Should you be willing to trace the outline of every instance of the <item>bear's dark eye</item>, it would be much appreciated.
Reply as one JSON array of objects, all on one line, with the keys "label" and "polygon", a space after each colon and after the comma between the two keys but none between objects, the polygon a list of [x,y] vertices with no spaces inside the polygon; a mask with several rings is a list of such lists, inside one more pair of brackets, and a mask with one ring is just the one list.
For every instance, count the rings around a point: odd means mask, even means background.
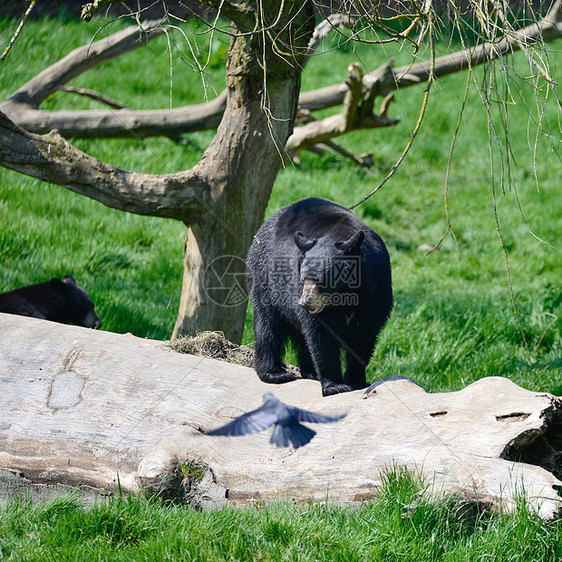
[{"label": "bear's dark eye", "polygon": [[306,281],[307,280],[311,281],[315,283],[319,283],[320,281],[320,277],[317,275],[308,273],[302,276],[301,277],[302,281]]}]

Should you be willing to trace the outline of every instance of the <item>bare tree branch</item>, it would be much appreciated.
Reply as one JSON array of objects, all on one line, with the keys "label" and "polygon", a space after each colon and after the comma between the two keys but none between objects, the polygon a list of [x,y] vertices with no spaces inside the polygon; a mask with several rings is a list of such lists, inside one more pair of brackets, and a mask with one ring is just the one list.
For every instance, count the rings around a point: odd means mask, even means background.
[{"label": "bare tree branch", "polygon": [[303,66],[305,66],[323,40],[328,36],[331,31],[344,27],[353,29],[355,23],[353,18],[346,14],[340,13],[335,13],[329,15],[326,19],[316,26],[312,37],[309,43],[305,57],[304,56]]},{"label": "bare tree branch", "polygon": [[[130,110],[131,108],[119,102],[88,88],[81,88],[65,85],[60,88],[61,91],[72,93],[89,98],[102,103],[107,106],[117,110],[128,109]],[[188,141],[183,136],[179,135],[174,136],[169,135],[170,140],[183,144]]]},{"label": "bare tree branch", "polygon": [[[506,38],[495,44],[486,43],[435,59],[434,76],[437,78],[491,61],[509,53],[517,51],[524,45],[528,46],[540,40],[549,41],[562,36],[562,0],[556,0],[549,12],[540,22],[532,24],[512,33]],[[345,97],[347,89],[345,83],[341,83],[300,94],[299,105],[312,111],[340,105]],[[383,89],[391,90],[406,87],[427,80],[430,71],[431,61],[425,61],[418,63],[395,68],[392,76],[390,76],[379,86]],[[375,78],[378,69],[372,73],[367,74],[364,79],[366,83]]]},{"label": "bare tree branch", "polygon": [[96,110],[77,111],[65,110],[52,112],[37,109],[43,100],[54,92],[62,89],[69,80],[94,67],[120,55],[140,47],[150,40],[163,34],[164,30],[160,25],[161,19],[144,22],[141,27],[135,25],[96,42],[77,48],[18,89],[10,98],[0,104],[0,110],[16,123],[30,132],[45,133],[55,129],[65,137],[98,138],[131,136],[142,137],[163,135],[168,136],[192,131],[216,128],[224,113],[227,91],[223,91],[218,97],[207,103],[174,109],[146,110],[122,109],[118,111]]},{"label": "bare tree branch", "polygon": [[37,1],[38,0],[31,0],[30,4],[23,16],[18,27],[14,33],[14,34],[0,57],[0,61],[4,61],[6,57],[17,39],[23,28],[29,16]]},{"label": "bare tree branch", "polygon": [[36,178],[61,185],[75,192],[92,198],[110,207],[138,214],[178,219],[186,223],[195,222],[210,205],[210,188],[204,175],[197,173],[196,168],[175,174],[153,175],[128,171],[116,168],[82,152],[74,147],[55,131],[42,135],[31,134],[10,121],[4,114],[0,112],[0,160],[3,166]]},{"label": "bare tree branch", "polygon": [[54,129],[58,130],[64,137],[91,138],[135,137],[142,138],[153,136],[167,136],[194,131],[216,128],[222,119],[226,102],[227,93],[225,89],[220,95],[209,102],[175,109],[143,110],[125,109],[117,110],[89,110],[81,111],[63,110],[54,112],[41,110],[30,110],[21,104],[16,107],[17,111],[13,111],[15,106],[8,103],[0,104],[0,110],[25,129],[37,133],[46,133]]},{"label": "bare tree branch", "polygon": [[[329,151],[343,156],[349,159],[361,167],[371,167],[373,163],[372,152],[367,152],[360,154],[355,154],[349,151],[340,145],[331,140],[327,140],[321,143],[312,145],[307,147],[307,150],[317,154],[323,154]],[[296,123],[301,125],[318,121],[309,110],[302,109],[298,109]],[[291,154],[291,158],[295,163],[300,164],[300,159],[298,153]]]},{"label": "bare tree branch", "polygon": [[15,92],[4,104],[22,104],[36,108],[50,95],[62,85],[89,69],[146,44],[148,40],[163,34],[164,30],[160,25],[163,20],[151,20],[138,25],[131,26],[106,38],[75,49],[56,63],[46,69]]},{"label": "bare tree branch", "polygon": [[[384,127],[396,125],[400,120],[388,119],[387,112],[391,97],[385,98],[380,115],[373,115],[372,110],[374,96],[373,92],[376,88],[376,83],[371,82],[370,87],[364,88],[362,71],[360,65],[352,62],[348,67],[348,77],[346,84],[348,90],[344,99],[341,113],[316,121],[311,120],[303,126],[296,128],[286,143],[286,150],[290,157],[294,157],[298,152],[318,143],[324,143],[331,139],[348,133],[355,130]],[[391,65],[384,65],[380,72],[381,76],[387,75]]]},{"label": "bare tree branch", "polygon": [[105,105],[114,109],[130,109],[129,107],[119,102],[101,94],[93,90],[87,88],[70,86],[65,85],[65,86],[60,87],[60,91],[64,91],[86,97],[102,103]]},{"label": "bare tree branch", "polygon": [[[329,151],[340,155],[349,159],[356,164],[362,167],[370,168],[373,164],[372,152],[368,151],[360,154],[356,154],[349,151],[340,145],[330,140],[323,143],[308,147],[309,151],[319,154],[323,154]],[[301,163],[298,155],[295,155],[292,160],[297,163]]]},{"label": "bare tree branch", "polygon": [[[144,44],[139,38],[139,26],[133,26],[110,37],[75,50],[20,88],[11,98],[0,104],[0,110],[16,123],[31,132],[44,133],[56,128],[63,136],[93,138],[128,137],[132,135],[139,137],[176,135],[197,130],[215,128],[221,119],[225,108],[226,91],[208,103],[166,110],[122,110],[118,112],[103,110],[71,111],[43,111],[36,109],[44,99],[71,79],[90,68]],[[436,78],[488,61],[531,44],[541,37],[547,40],[562,36],[561,0],[557,0],[543,20],[512,33],[505,39],[494,45],[488,43],[435,59],[435,74]],[[416,84],[428,78],[430,62],[425,61],[417,64],[394,68],[383,66],[364,76],[363,83],[366,88],[370,88],[372,101],[378,95]],[[313,111],[342,104],[349,88],[343,83],[301,93],[298,106]],[[142,27],[148,33],[143,39],[149,40],[163,32],[157,26],[158,22],[146,22]],[[207,2],[212,7],[216,7],[214,2]]]}]

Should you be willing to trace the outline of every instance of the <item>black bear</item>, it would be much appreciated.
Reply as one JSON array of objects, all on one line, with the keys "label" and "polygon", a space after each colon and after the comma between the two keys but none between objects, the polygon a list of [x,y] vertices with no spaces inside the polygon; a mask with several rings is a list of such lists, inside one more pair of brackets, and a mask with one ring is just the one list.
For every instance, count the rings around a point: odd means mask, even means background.
[{"label": "black bear", "polygon": [[69,275],[65,275],[62,280],[54,278],[47,282],[20,288],[0,295],[0,312],[33,317],[68,324],[74,324],[90,328],[101,328],[101,322],[95,312],[93,303],[86,291],[79,287],[73,277]]},{"label": "black bear", "polygon": [[[385,324],[393,308],[390,262],[386,247],[378,234],[343,206],[324,199],[307,198],[286,206],[271,216],[261,227],[255,236],[247,257],[247,281],[254,308],[255,356],[255,369],[261,380],[270,383],[282,383],[295,380],[296,376],[287,370],[282,359],[286,343],[290,339],[295,346],[302,377],[320,380],[324,396],[366,387],[365,369],[370,359],[379,333]],[[345,350],[345,381],[342,375],[340,355]]]}]

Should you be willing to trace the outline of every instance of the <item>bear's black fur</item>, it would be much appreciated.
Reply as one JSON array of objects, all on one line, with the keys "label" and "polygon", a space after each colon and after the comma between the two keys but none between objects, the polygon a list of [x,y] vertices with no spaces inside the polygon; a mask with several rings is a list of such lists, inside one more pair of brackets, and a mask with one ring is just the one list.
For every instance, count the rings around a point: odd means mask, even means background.
[{"label": "bear's black fur", "polygon": [[47,282],[20,288],[0,295],[0,312],[33,317],[61,323],[78,325],[91,328],[101,328],[101,323],[94,310],[94,305],[87,292],[78,286],[72,276],[66,275],[62,280],[54,278]]},{"label": "bear's black fur", "polygon": [[[370,359],[379,333],[389,317],[393,304],[390,263],[387,249],[378,234],[343,206],[324,199],[308,198],[284,207],[267,220],[256,234],[247,258],[247,281],[254,308],[255,368],[260,379],[269,383],[281,383],[295,380],[295,375],[287,370],[282,358],[286,342],[290,339],[296,347],[301,374],[304,378],[320,379],[324,396],[366,387],[365,369]],[[342,375],[340,353],[343,348],[346,355],[345,381]]]}]

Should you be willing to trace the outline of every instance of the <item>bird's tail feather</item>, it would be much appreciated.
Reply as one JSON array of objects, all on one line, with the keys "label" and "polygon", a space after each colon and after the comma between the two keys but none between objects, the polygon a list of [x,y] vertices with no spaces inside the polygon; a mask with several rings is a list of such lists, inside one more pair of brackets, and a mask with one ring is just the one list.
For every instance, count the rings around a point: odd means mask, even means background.
[{"label": "bird's tail feather", "polygon": [[291,442],[295,448],[305,445],[313,438],[316,432],[305,426],[297,422],[289,425],[276,424],[271,436],[270,442],[278,447],[288,447]]},{"label": "bird's tail feather", "polygon": [[316,433],[315,431],[297,422],[288,427],[289,434],[289,438],[293,444],[294,448],[298,448],[309,443]]},{"label": "bird's tail feather", "polygon": [[278,447],[289,447],[289,441],[286,429],[288,429],[280,424],[275,424],[271,435],[270,442]]}]

